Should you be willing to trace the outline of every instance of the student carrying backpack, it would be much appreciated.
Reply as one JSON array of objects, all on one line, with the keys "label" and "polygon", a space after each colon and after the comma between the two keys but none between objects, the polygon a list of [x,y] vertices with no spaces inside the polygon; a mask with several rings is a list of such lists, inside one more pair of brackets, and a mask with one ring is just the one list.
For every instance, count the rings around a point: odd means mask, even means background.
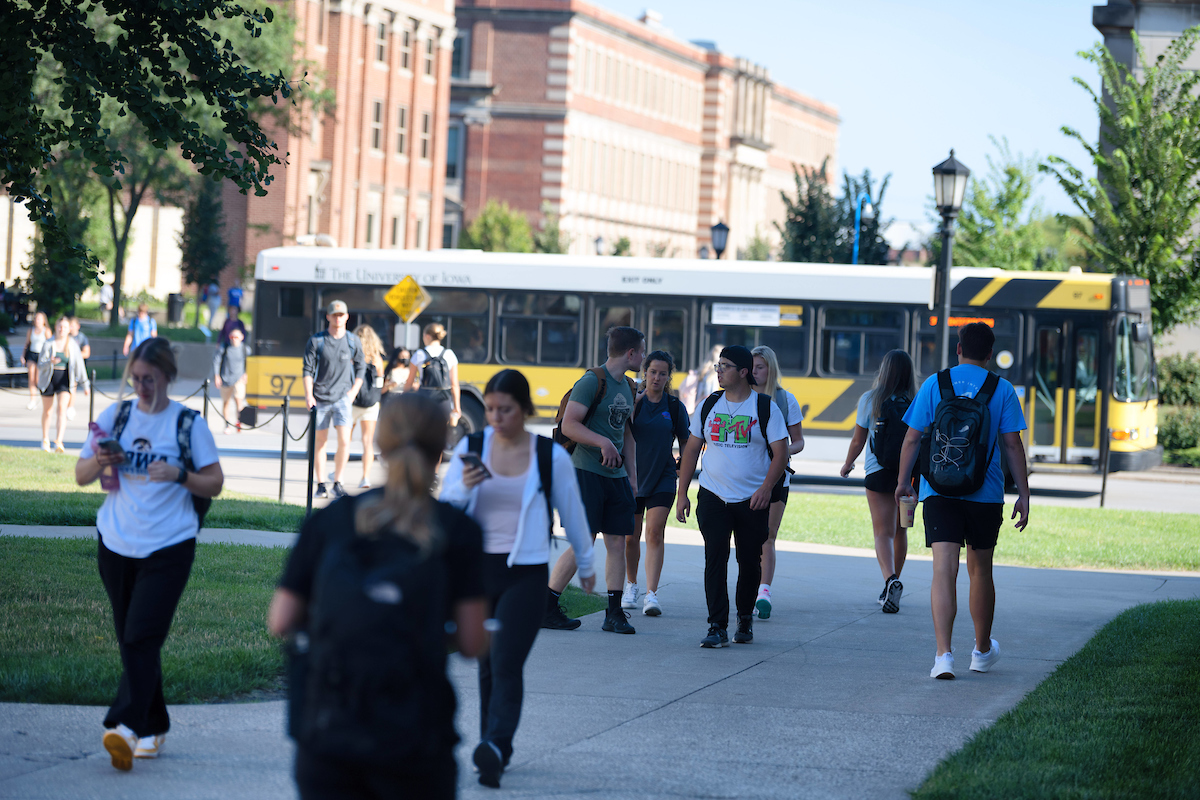
[{"label": "student carrying backpack", "polygon": [[[555,419],[555,425],[551,438],[566,449],[568,453],[574,453],[577,443],[563,434],[561,427],[565,412],[572,393],[573,389],[565,393],[562,398]],[[586,427],[594,416],[604,397],[604,392],[596,392],[581,423]],[[587,370],[595,376],[599,386],[603,387],[606,381],[604,367],[598,366]],[[637,396],[636,386],[633,380],[625,375],[625,379],[633,397]]]},{"label": "student carrying backpack", "polygon": [[902,446],[908,427],[902,420],[911,403],[911,397],[893,394],[882,402],[879,415],[873,421],[873,435],[870,442],[871,450],[880,466],[893,472],[899,469]]},{"label": "student carrying backpack", "polygon": [[982,489],[999,436],[990,442],[991,420],[988,405],[999,383],[999,377],[990,371],[974,397],[956,396],[948,370],[937,373],[937,383],[941,398],[935,410],[932,423],[922,436],[920,457],[921,471],[932,488],[940,495],[959,498]]}]

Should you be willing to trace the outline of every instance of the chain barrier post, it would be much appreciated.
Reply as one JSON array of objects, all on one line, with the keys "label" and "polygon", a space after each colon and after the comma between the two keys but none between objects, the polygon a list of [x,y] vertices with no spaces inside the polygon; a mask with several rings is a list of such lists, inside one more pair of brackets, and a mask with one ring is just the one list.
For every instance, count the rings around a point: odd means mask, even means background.
[{"label": "chain barrier post", "polygon": [[311,514],[313,494],[313,479],[315,456],[316,420],[316,409],[314,405],[309,412],[307,459],[308,469],[306,515]]},{"label": "chain barrier post", "polygon": [[208,422],[208,414],[209,396],[208,389],[209,383],[207,377],[203,383],[202,387],[203,393],[202,411],[205,422]]},{"label": "chain barrier post", "polygon": [[286,475],[286,464],[288,456],[289,420],[289,415],[290,399],[285,396],[282,408],[283,426],[281,441],[281,457],[279,487],[279,502],[284,502],[284,495]]},{"label": "chain barrier post", "polygon": [[116,380],[117,376],[117,351],[114,347],[112,354],[111,369],[111,378]]},{"label": "chain barrier post", "polygon": [[96,382],[97,371],[93,367],[91,378],[91,384],[89,394],[89,424],[94,420],[94,412],[95,396],[97,391]]}]

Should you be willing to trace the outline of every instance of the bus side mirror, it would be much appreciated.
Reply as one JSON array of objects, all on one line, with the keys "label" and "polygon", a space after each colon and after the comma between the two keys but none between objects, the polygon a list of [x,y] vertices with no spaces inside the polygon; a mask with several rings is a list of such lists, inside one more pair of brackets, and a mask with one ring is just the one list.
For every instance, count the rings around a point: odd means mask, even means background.
[{"label": "bus side mirror", "polygon": [[1144,343],[1149,341],[1151,337],[1150,332],[1150,325],[1145,322],[1137,322],[1132,325],[1132,338],[1134,342],[1140,343]]}]

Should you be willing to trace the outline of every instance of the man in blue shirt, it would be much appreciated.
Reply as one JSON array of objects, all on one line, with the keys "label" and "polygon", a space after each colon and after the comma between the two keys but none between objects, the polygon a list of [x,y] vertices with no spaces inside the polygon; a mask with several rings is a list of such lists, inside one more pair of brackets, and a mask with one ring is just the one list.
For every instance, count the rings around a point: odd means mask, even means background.
[{"label": "man in blue shirt", "polygon": [[[1000,656],[998,644],[991,636],[995,604],[995,592],[992,575],[993,554],[1003,520],[1003,478],[998,443],[1004,447],[1019,494],[1012,513],[1017,531],[1025,529],[1029,513],[1029,490],[1025,455],[1020,432],[1027,428],[1013,385],[1001,378],[988,404],[990,423],[988,446],[991,457],[983,487],[963,497],[941,497],[922,476],[920,490],[927,545],[933,552],[933,576],[931,602],[936,642],[935,664],[930,677],[945,679],[955,678],[951,639],[957,606],[956,583],[961,547],[968,544],[967,563],[970,580],[970,610],[975,629],[975,643],[970,670],[986,673]],[[956,396],[974,397],[989,375],[986,365],[991,359],[995,337],[990,327],[981,322],[964,326],[959,330],[958,365],[949,370]],[[922,433],[933,421],[941,396],[936,373],[925,381],[903,419],[909,427],[903,445],[899,475],[910,475],[919,452]],[[896,500],[915,494],[911,484],[900,480],[895,492]]]},{"label": "man in blue shirt", "polygon": [[156,321],[149,315],[149,306],[145,303],[140,303],[137,309],[137,315],[129,322],[127,335],[124,340],[123,355],[127,356],[147,339],[157,337],[157,330]]}]

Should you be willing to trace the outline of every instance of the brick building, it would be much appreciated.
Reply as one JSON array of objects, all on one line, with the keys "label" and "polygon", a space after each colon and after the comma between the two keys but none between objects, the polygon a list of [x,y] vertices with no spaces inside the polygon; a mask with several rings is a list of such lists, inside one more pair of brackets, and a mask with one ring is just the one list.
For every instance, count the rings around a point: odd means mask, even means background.
[{"label": "brick building", "polygon": [[722,219],[731,227],[729,252],[743,248],[756,232],[777,243],[773,222],[784,217],[779,190],[793,190],[792,164],[817,166],[827,157],[835,168],[839,119],[834,108],[773,82],[766,67],[721,53],[711,42],[684,42],[670,33],[652,11],[636,22],[580,0],[458,0],[452,65],[443,244],[453,246],[460,231],[491,198],[503,200],[541,223],[543,209],[558,213],[574,253],[593,253],[599,236],[606,252],[619,237],[630,238],[634,255],[692,256],[709,241],[709,227]]}]

